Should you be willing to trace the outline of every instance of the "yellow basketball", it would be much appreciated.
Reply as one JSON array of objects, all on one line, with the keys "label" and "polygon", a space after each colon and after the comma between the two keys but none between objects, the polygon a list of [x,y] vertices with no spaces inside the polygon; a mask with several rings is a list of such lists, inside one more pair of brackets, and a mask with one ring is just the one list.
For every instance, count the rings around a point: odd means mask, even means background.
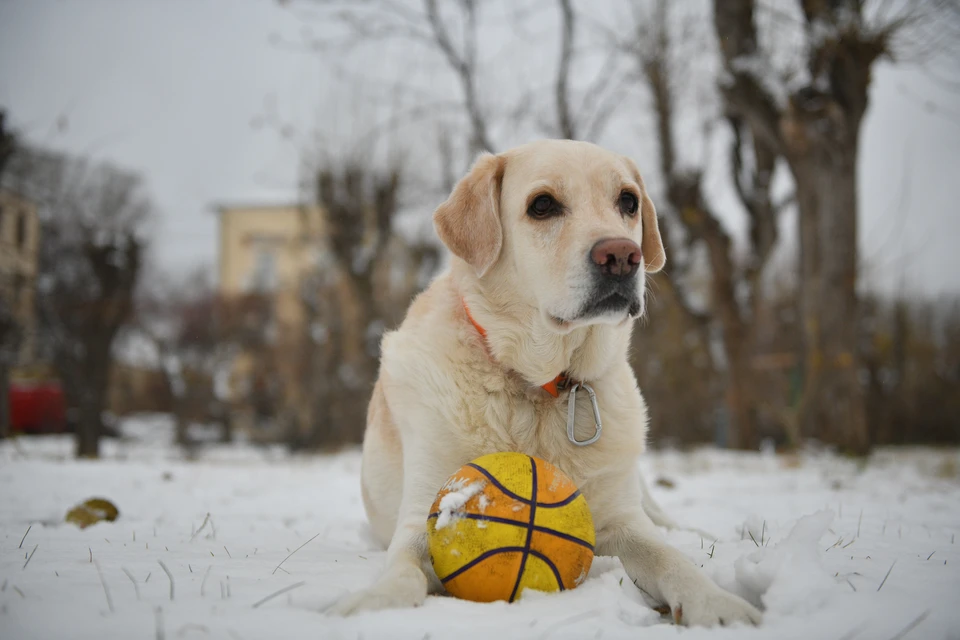
[{"label": "yellow basketball", "polygon": [[595,532],[591,515],[585,499],[569,477],[547,461],[518,453],[497,453],[481,457],[463,466],[444,484],[431,508],[427,523],[430,554],[435,572],[449,593],[461,598],[482,602],[501,600],[514,601],[527,589],[550,592],[575,588],[586,578],[594,556]]}]

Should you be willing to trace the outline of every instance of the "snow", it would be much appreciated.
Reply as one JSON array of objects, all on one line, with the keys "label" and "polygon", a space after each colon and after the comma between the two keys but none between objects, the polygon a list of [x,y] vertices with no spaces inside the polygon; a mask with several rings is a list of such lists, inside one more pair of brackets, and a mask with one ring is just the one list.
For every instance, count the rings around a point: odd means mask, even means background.
[{"label": "snow", "polygon": [[[460,480],[452,480],[447,483],[444,488],[449,489],[448,493],[441,498],[439,505],[439,514],[436,524],[436,529],[442,529],[462,517],[466,503],[483,490],[486,485],[485,481],[464,482]],[[480,507],[481,511],[485,508],[486,502]]]},{"label": "snow", "polygon": [[[721,584],[766,608],[761,628],[678,629],[650,607],[614,558],[598,556],[580,588],[557,594],[527,593],[520,603],[475,604],[446,597],[430,597],[422,608],[364,614],[343,620],[319,613],[344,594],[371,584],[383,565],[384,555],[372,541],[360,499],[358,452],[290,457],[278,448],[209,445],[196,461],[187,461],[171,447],[171,422],[155,416],[122,423],[125,441],[106,441],[101,461],[74,461],[70,439],[59,436],[0,442],[0,637],[5,638],[362,638],[687,638],[910,638],[935,640],[960,636],[960,547],[955,542],[960,523],[960,457],[956,450],[913,449],[880,451],[864,464],[820,452],[784,456],[704,450],[648,454],[640,463],[657,501],[676,521],[717,534],[717,542],[687,531],[665,531],[665,537]],[[67,509],[91,497],[109,498],[120,508],[119,519],[82,530],[61,522]]]}]

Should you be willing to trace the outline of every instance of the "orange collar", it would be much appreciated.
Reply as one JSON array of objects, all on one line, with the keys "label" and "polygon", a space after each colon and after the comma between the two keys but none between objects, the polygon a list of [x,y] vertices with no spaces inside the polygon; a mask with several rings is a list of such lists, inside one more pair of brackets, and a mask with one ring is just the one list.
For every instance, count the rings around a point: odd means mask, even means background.
[{"label": "orange collar", "polygon": [[[570,379],[565,372],[561,372],[558,376],[549,382],[540,386],[554,398],[558,398],[561,391],[567,388]],[[471,313],[465,299],[462,299],[463,307],[465,311],[467,318],[477,331],[483,338],[487,338],[487,332],[474,318]]]}]

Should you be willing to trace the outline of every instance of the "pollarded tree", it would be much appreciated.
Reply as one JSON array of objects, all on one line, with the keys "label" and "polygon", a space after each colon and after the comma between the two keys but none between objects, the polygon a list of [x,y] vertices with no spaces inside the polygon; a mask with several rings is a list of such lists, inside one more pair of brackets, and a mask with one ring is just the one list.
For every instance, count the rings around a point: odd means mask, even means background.
[{"label": "pollarded tree", "polygon": [[795,183],[800,245],[800,307],[804,337],[804,390],[800,410],[800,428],[803,435],[833,442],[850,452],[865,453],[869,447],[858,348],[857,167],[861,126],[868,107],[872,72],[877,60],[903,52],[904,47],[919,46],[929,50],[938,39],[931,22],[938,17],[956,21],[959,16],[955,6],[937,0],[895,3],[858,0],[797,0],[796,4],[759,5],[753,0],[714,0],[714,23],[725,70],[720,86],[726,108],[760,142],[785,160]]}]

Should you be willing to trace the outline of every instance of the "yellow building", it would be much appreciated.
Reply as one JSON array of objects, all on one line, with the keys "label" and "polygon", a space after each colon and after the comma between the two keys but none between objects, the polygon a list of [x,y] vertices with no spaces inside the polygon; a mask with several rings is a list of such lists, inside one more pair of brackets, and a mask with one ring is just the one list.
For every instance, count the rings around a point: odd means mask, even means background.
[{"label": "yellow building", "polygon": [[[239,427],[265,427],[255,415],[262,385],[269,384],[280,388],[277,394],[284,409],[301,405],[301,389],[297,367],[301,364],[296,356],[303,343],[305,326],[304,296],[308,295],[306,275],[316,273],[323,259],[324,223],[319,207],[298,205],[250,206],[219,206],[219,242],[218,289],[227,309],[238,314],[255,306],[242,304],[243,300],[261,303],[253,318],[267,326],[253,327],[269,343],[267,347],[249,348],[235,358],[226,385],[234,419]],[[279,407],[274,406],[265,412],[275,420]]]},{"label": "yellow building", "polygon": [[21,367],[33,364],[36,358],[35,313],[35,293],[38,270],[40,226],[37,205],[9,190],[0,190],[0,295],[12,311],[23,331],[18,363]]}]

